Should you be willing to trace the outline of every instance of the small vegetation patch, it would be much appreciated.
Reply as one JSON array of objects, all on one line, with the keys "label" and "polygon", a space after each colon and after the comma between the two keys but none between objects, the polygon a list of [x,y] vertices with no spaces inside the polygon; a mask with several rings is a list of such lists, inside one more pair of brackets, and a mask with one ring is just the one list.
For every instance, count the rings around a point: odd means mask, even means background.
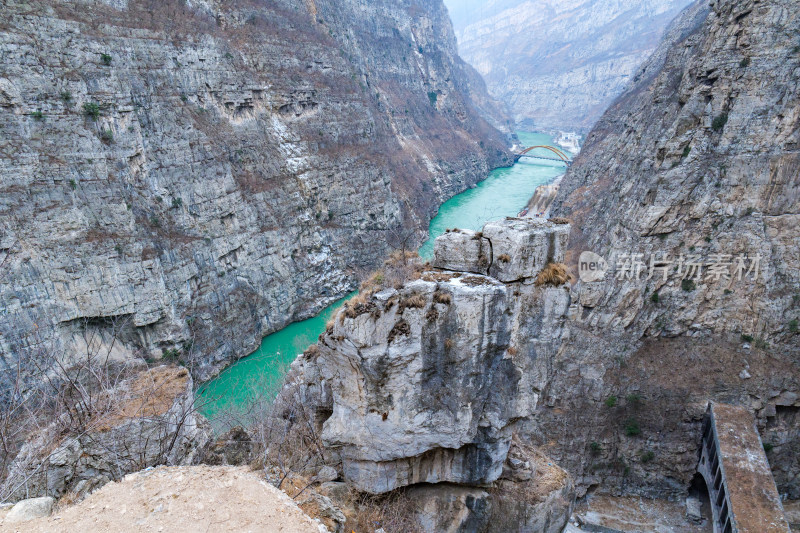
[{"label": "small vegetation patch", "polygon": [[111,129],[105,128],[101,130],[100,135],[101,140],[106,144],[112,144],[114,141],[114,137],[113,132]]},{"label": "small vegetation patch", "polygon": [[434,107],[436,107],[438,99],[438,93],[432,91],[427,93],[430,101],[430,104]]},{"label": "small vegetation patch", "polygon": [[653,292],[650,298],[653,303],[659,303],[660,299],[658,292]]},{"label": "small vegetation patch", "polygon": [[507,254],[502,254],[498,257],[498,261],[502,263],[507,263],[511,261],[511,257]]},{"label": "small vegetation patch", "polygon": [[610,395],[612,396],[608,396],[604,402],[605,404],[608,408],[612,408],[616,406],[617,402],[617,397],[614,395]]},{"label": "small vegetation patch", "polygon": [[99,104],[92,102],[88,102],[83,105],[83,109],[84,115],[91,119],[95,121],[99,118],[100,114],[100,108]]},{"label": "small vegetation patch", "polygon": [[30,115],[36,120],[39,121],[44,120],[44,115],[41,110],[38,110],[34,112]]},{"label": "small vegetation patch", "polygon": [[426,314],[426,320],[430,322],[433,322],[437,320],[439,316],[439,314],[435,306],[432,306],[428,311]]},{"label": "small vegetation patch", "polygon": [[405,320],[401,319],[393,327],[388,336],[388,343],[392,343],[396,339],[401,336],[406,336],[410,335],[411,331],[410,326]]},{"label": "small vegetation patch", "polygon": [[562,285],[570,281],[570,276],[567,272],[567,266],[561,263],[549,263],[543,270],[539,272],[535,281],[535,286],[546,286],[544,285],[558,286]]},{"label": "small vegetation patch", "polygon": [[452,295],[446,292],[440,290],[436,290],[433,295],[433,301],[438,304],[450,305],[452,301]]},{"label": "small vegetation patch", "polygon": [[494,284],[487,278],[476,276],[464,276],[460,281],[467,286],[474,287]]},{"label": "small vegetation patch", "polygon": [[569,219],[562,217],[554,217],[549,219],[552,223],[560,225],[566,225],[571,223]]},{"label": "small vegetation patch", "polygon": [[444,343],[444,347],[446,351],[451,351],[454,346],[454,342],[451,338],[447,338]]},{"label": "small vegetation patch", "polygon": [[724,128],[727,123],[728,119],[728,114],[723,112],[715,117],[712,122],[712,129],[716,132],[721,132]]},{"label": "small vegetation patch", "polygon": [[794,319],[789,322],[788,327],[789,331],[792,333],[797,333],[800,328],[800,324],[797,319]]},{"label": "small vegetation patch", "polygon": [[403,310],[408,308],[413,309],[420,309],[426,307],[426,300],[424,296],[420,294],[415,294],[402,299],[400,305],[401,309]]},{"label": "small vegetation patch", "polygon": [[642,402],[642,398],[640,394],[636,393],[631,393],[626,396],[626,400],[630,405],[637,406],[641,404]]},{"label": "small vegetation patch", "polygon": [[744,68],[748,67],[751,63],[751,58],[747,57],[741,60],[739,64],[740,68]]},{"label": "small vegetation patch", "polygon": [[687,145],[683,150],[681,157],[682,159],[687,157],[690,154],[691,150],[691,146]]},{"label": "small vegetation patch", "polygon": [[602,451],[602,447],[599,442],[593,441],[592,441],[589,446],[590,450],[593,455],[597,455],[601,453]]},{"label": "small vegetation patch", "polygon": [[637,420],[633,418],[629,418],[626,422],[624,429],[626,435],[631,437],[641,435],[641,430],[639,424]]},{"label": "small vegetation patch", "polygon": [[774,449],[774,445],[773,444],[768,442],[764,442],[763,444],[763,448],[766,453],[768,453]]},{"label": "small vegetation patch", "polygon": [[100,57],[102,64],[106,66],[110,66],[112,63],[113,59],[111,55],[105,53],[101,53]]},{"label": "small vegetation patch", "polygon": [[743,334],[741,336],[741,340],[744,342],[752,342],[754,339],[753,335]]},{"label": "small vegetation patch", "polygon": [[694,291],[696,288],[696,284],[694,280],[688,279],[683,279],[681,282],[681,287],[683,291],[689,292]]},{"label": "small vegetation patch", "polygon": [[640,457],[642,463],[648,463],[654,459],[655,455],[653,451],[649,450],[644,452],[643,452]]}]

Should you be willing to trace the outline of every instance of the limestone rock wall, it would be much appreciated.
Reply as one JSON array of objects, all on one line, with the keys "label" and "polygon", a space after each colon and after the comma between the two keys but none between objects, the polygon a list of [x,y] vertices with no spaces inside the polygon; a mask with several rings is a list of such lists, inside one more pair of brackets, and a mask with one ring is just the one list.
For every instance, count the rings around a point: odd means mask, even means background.
[{"label": "limestone rock wall", "polygon": [[[589,135],[583,149],[564,178],[552,211],[573,221],[567,262],[576,272],[582,251],[594,251],[618,269],[591,283],[579,281],[573,287],[569,342],[560,346],[528,436],[576,477],[579,493],[593,488],[614,493],[685,494],[697,466],[701,415],[709,399],[745,405],[756,413],[780,492],[797,497],[797,470],[792,439],[800,382],[798,320],[800,316],[798,245],[798,163],[800,51],[796,31],[800,9],[795,1],[754,2],[744,0],[694,5],[637,77],[635,85],[611,106]],[[759,257],[758,275],[736,275],[736,257],[743,256],[748,270]],[[646,266],[639,275],[626,271],[625,263],[632,253]],[[700,276],[685,279],[687,260],[703,266]],[[713,264],[730,262],[728,276],[715,279]],[[650,260],[669,260],[649,275]]]},{"label": "limestone rock wall", "polygon": [[157,358],[163,350],[178,350],[195,375],[206,379],[227,362],[252,351],[264,335],[311,314],[353,289],[357,279],[399,241],[418,242],[439,203],[484,177],[490,168],[507,162],[505,137],[480,117],[493,112],[480,99],[489,97],[471,69],[458,58],[447,13],[441,2],[333,1],[223,2],[56,0],[4,3],[0,20],[0,363],[10,370],[18,359],[69,351],[75,331],[115,323],[120,358],[135,352]]},{"label": "limestone rock wall", "polygon": [[[499,522],[536,531],[559,531],[566,522],[575,492],[570,477],[547,457],[513,437],[523,421],[532,415],[549,377],[550,363],[560,342],[567,337],[566,320],[570,299],[567,286],[540,284],[536,277],[548,264],[563,258],[570,226],[532,218],[512,218],[486,224],[481,233],[454,229],[435,239],[433,265],[413,270],[416,274],[398,287],[374,287],[341,309],[317,344],[295,360],[277,406],[299,401],[316,414],[327,456],[340,460],[344,480],[358,491],[381,494],[406,486],[418,507],[418,521],[426,531],[493,531]],[[291,421],[290,412],[275,415]]]},{"label": "limestone rock wall", "polygon": [[[330,389],[330,417],[325,421],[322,439],[342,455],[345,477],[361,490],[380,494],[409,484],[447,482],[471,484],[489,483],[499,478],[510,444],[514,422],[531,414],[547,376],[545,365],[551,348],[562,335],[569,297],[563,287],[535,286],[534,277],[558,251],[547,243],[565,241],[569,228],[526,218],[487,224],[482,235],[456,230],[436,239],[434,267],[453,266],[451,261],[439,258],[462,251],[461,265],[478,264],[474,243],[486,238],[493,249],[508,250],[538,268],[527,270],[512,259],[503,264],[509,283],[480,273],[493,267],[498,260],[491,256],[473,272],[428,271],[399,289],[388,288],[373,295],[363,304],[340,314],[317,347],[315,379],[321,377]],[[513,250],[503,242],[527,243]],[[494,246],[490,236],[498,236]]]}]

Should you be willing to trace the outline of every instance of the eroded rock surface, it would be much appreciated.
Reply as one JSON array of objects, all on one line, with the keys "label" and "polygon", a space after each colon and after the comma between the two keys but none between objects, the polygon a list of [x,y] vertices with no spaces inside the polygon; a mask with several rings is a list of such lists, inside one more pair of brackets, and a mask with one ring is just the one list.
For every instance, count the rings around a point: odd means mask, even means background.
[{"label": "eroded rock surface", "polygon": [[[345,481],[362,492],[384,493],[409,485],[421,493],[418,502],[431,508],[420,514],[420,521],[433,520],[441,530],[458,530],[462,520],[476,520],[475,527],[490,528],[490,517],[505,515],[538,531],[555,531],[565,523],[572,501],[572,483],[566,473],[534,499],[523,497],[524,488],[537,480],[539,462],[553,467],[553,462],[530,451],[509,454],[517,424],[532,414],[549,373],[548,362],[560,340],[564,338],[570,292],[563,286],[539,286],[534,282],[539,270],[562,253],[570,227],[529,219],[509,219],[485,226],[483,236],[474,232],[451,231],[436,239],[433,269],[424,270],[397,289],[391,287],[363,294],[359,301],[341,310],[318,344],[295,361],[284,391],[315,409],[322,424],[322,440],[327,450],[341,459]],[[444,270],[435,267],[461,265],[479,271],[492,270],[494,263],[478,261],[487,246],[494,247],[490,235],[497,235],[504,251],[517,242],[521,259],[507,283],[477,272]],[[449,510],[445,517],[436,515],[439,508]],[[486,507],[486,514],[468,507]],[[482,488],[453,488],[452,484]]]},{"label": "eroded rock surface", "polygon": [[0,30],[0,229],[0,348],[4,367],[14,368],[18,355],[31,346],[48,345],[49,356],[80,343],[72,336],[86,323],[110,335],[113,321],[119,358],[139,353],[153,358],[175,349],[202,380],[230,361],[253,351],[264,335],[312,314],[352,290],[363,271],[373,269],[397,241],[418,242],[439,203],[482,179],[491,168],[507,161],[505,137],[480,117],[488,99],[480,78],[459,58],[446,10],[439,1],[416,4],[359,0],[283,0],[268,3],[126,0],[4,2]]},{"label": "eroded rock surface", "polygon": [[[800,244],[797,240],[798,200],[799,87],[800,55],[796,34],[800,5],[789,0],[696,3],[674,24],[667,40],[636,76],[636,83],[603,115],[564,178],[552,211],[573,221],[567,263],[576,268],[580,252],[594,251],[619,269],[592,283],[577,282],[573,289],[569,342],[557,352],[548,386],[526,435],[575,476],[579,494],[592,488],[614,494],[685,497],[697,467],[700,425],[709,399],[743,405],[755,414],[780,493],[795,499],[798,494],[797,421],[800,369],[797,321],[800,316]],[[631,255],[646,266],[638,276],[624,267]],[[685,280],[687,260],[703,266],[700,275]],[[730,262],[728,274],[715,279],[713,264]],[[735,269],[740,254],[747,262],[740,278]],[[648,274],[651,259],[668,262]],[[758,273],[748,271],[759,258]]]}]

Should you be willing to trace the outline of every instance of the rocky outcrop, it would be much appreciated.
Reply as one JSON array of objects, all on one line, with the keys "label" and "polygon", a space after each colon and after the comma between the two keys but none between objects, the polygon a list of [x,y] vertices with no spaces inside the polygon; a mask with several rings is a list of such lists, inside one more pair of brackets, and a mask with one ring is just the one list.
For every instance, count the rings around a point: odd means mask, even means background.
[{"label": "rocky outcrop", "polygon": [[[564,337],[569,294],[565,287],[537,283],[538,274],[551,262],[560,260],[566,247],[569,227],[542,220],[513,218],[487,224],[481,233],[453,230],[436,239],[432,268],[418,270],[413,278],[398,287],[373,287],[339,313],[317,345],[295,360],[282,395],[302,399],[302,404],[315,410],[322,425],[321,438],[327,451],[341,460],[344,480],[361,492],[382,493],[413,485],[430,508],[420,514],[420,521],[437,522],[436,530],[457,530],[462,519],[486,529],[492,516],[509,515],[539,531],[557,531],[566,521],[573,488],[565,472],[552,486],[527,499],[519,494],[553,463],[540,454],[517,445],[518,452],[509,452],[518,422],[532,415],[549,373],[548,361],[554,356],[553,350]],[[465,491],[450,484],[483,488]],[[446,507],[451,511],[439,516],[437,509]]]},{"label": "rocky outcrop", "polygon": [[453,18],[461,55],[484,76],[491,94],[509,106],[514,121],[526,127],[542,130],[566,129],[588,131],[612,101],[626,89],[637,69],[657,47],[665,28],[690,0],[614,0],[561,2],[552,0],[524,1],[491,2],[446,1]]},{"label": "rocky outcrop", "polygon": [[588,250],[601,256],[610,268],[599,282],[579,281],[572,289],[571,337],[554,358],[552,375],[527,435],[575,477],[580,492],[594,486],[609,492],[680,496],[686,493],[697,465],[700,421],[708,399],[744,405],[756,414],[780,493],[796,497],[798,468],[788,439],[798,431],[795,417],[800,381],[798,334],[800,252],[794,228],[800,216],[797,173],[800,111],[797,77],[800,55],[795,31],[800,15],[796,1],[741,1],[692,5],[650,63],[642,67],[633,86],[600,119],[563,181],[552,211],[573,221],[568,262],[578,275],[580,254]]},{"label": "rocky outcrop", "polygon": [[371,270],[393,244],[419,242],[439,203],[484,178],[489,169],[507,162],[505,137],[480,117],[492,107],[477,75],[459,59],[446,10],[439,1],[420,4],[357,0],[284,0],[268,3],[156,0],[4,2],[0,34],[0,258],[0,352],[3,368],[13,368],[20,355],[52,358],[73,351],[84,328],[100,330],[121,356],[178,354],[197,377],[207,378],[229,361],[253,351],[264,335],[310,315],[353,289],[363,270]]},{"label": "rocky outcrop", "polygon": [[173,367],[159,367],[143,372],[123,382],[108,393],[110,409],[94,414],[86,427],[80,433],[70,432],[64,434],[62,420],[57,421],[28,440],[9,469],[9,474],[0,489],[3,501],[14,501],[35,496],[60,498],[69,493],[72,499],[80,498],[112,480],[118,480],[128,473],[162,464],[174,465],[191,463],[195,451],[205,443],[208,437],[201,418],[195,411],[191,377],[186,369]]}]

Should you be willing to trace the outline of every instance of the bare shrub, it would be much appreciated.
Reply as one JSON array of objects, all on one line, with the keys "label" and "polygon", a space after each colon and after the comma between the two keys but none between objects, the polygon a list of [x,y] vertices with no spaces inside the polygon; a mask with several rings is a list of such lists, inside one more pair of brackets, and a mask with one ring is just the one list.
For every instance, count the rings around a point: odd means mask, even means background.
[{"label": "bare shrub", "polygon": [[400,305],[402,309],[411,308],[415,308],[420,309],[426,307],[426,300],[424,296],[420,294],[415,294],[405,298],[401,301]]},{"label": "bare shrub", "polygon": [[438,304],[450,305],[452,302],[452,295],[448,293],[443,291],[438,290],[433,293],[433,301]]},{"label": "bare shrub", "polygon": [[511,261],[511,257],[507,254],[502,254],[498,257],[498,261],[503,263],[507,263]]},{"label": "bare shrub", "polygon": [[407,495],[405,491],[399,490],[383,495],[371,495],[352,491],[350,501],[352,508],[355,512],[346,513],[347,520],[344,530],[358,532],[371,532],[381,528],[388,533],[402,532],[406,533],[424,533],[416,520],[416,516],[419,510],[419,503]]},{"label": "bare shrub", "polygon": [[572,222],[568,219],[563,217],[554,217],[549,219],[552,223],[562,225],[570,224]]},{"label": "bare shrub", "polygon": [[562,285],[568,282],[571,278],[567,271],[566,265],[559,263],[548,263],[542,271],[537,276],[535,283],[536,286],[543,286],[547,285],[558,286]]}]

